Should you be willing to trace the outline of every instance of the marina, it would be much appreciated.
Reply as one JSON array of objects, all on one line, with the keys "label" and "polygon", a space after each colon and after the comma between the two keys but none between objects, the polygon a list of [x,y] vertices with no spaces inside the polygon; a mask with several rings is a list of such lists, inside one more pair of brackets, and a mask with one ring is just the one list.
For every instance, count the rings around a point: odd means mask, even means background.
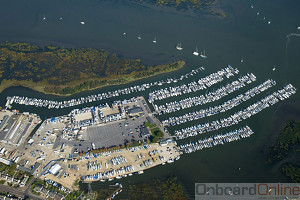
[{"label": "marina", "polygon": [[224,127],[228,127],[238,123],[250,117],[275,104],[281,100],[282,101],[288,98],[292,95],[296,93],[296,88],[290,84],[288,84],[281,89],[265,97],[253,104],[244,109],[233,114],[226,118],[221,119],[210,122],[204,123],[205,124],[200,124],[179,130],[175,130],[175,132],[174,133],[177,139],[183,139],[185,138],[194,136],[208,132],[217,130]]},{"label": "marina", "polygon": [[179,145],[179,149],[184,153],[191,153],[200,150],[214,147],[218,145],[222,145],[245,138],[249,137],[254,133],[250,127],[249,126],[245,126],[245,127],[226,133],[222,134],[218,134],[214,136],[211,136],[207,138],[199,140],[195,142],[191,142],[186,144]]},{"label": "marina", "polygon": [[235,107],[259,94],[264,91],[274,86],[277,83],[273,80],[268,79],[270,80],[268,80],[249,90],[242,94],[240,94],[233,98],[219,105],[212,107],[207,108],[192,112],[184,114],[184,115],[174,117],[170,117],[169,119],[162,121],[163,125],[166,126],[173,126],[185,123],[188,121],[192,121],[211,116],[215,115],[221,112],[225,112]]},{"label": "marina", "polygon": [[41,107],[45,107],[49,109],[58,109],[71,107],[87,103],[99,101],[111,98],[134,93],[144,91],[152,87],[159,86],[166,84],[176,83],[185,79],[187,79],[205,70],[204,66],[199,68],[191,70],[191,71],[185,74],[180,76],[180,78],[169,78],[165,80],[158,81],[151,83],[146,83],[141,85],[137,85],[132,87],[125,88],[94,95],[90,95],[86,97],[82,97],[77,99],[72,99],[65,101],[57,101],[41,99],[26,97],[15,96],[11,97],[7,96],[7,101],[5,107],[10,108],[12,103],[19,104],[29,106]]},{"label": "marina", "polygon": [[148,100],[150,103],[154,103],[154,101],[160,100],[168,98],[175,96],[179,96],[183,94],[187,94],[193,92],[206,89],[224,80],[224,78],[229,78],[239,73],[239,70],[234,68],[229,65],[229,66],[217,72],[211,74],[205,77],[198,80],[199,81],[194,81],[187,84],[182,84],[179,86],[160,89],[149,93],[149,97]]},{"label": "marina", "polygon": [[[63,168],[56,175],[50,174],[42,175],[41,179],[47,178],[64,187],[72,189],[75,180],[89,178],[79,184],[81,190],[94,192],[119,182],[124,186],[122,194],[118,194],[117,199],[129,199],[130,186],[142,183],[153,185],[153,179],[163,180],[169,176],[176,176],[184,188],[188,198],[194,198],[194,183],[269,182],[289,183],[290,179],[282,171],[280,165],[266,163],[266,155],[263,150],[268,149],[268,144],[275,140],[281,129],[288,119],[299,120],[299,92],[287,98],[276,96],[277,103],[263,110],[230,126],[210,131],[197,136],[176,141],[181,152],[190,154],[181,154],[178,161],[174,155],[158,155],[159,164],[150,158],[147,150],[140,146],[142,150],[132,149],[118,154],[113,151],[101,154],[96,153],[83,155],[82,151],[96,152],[98,148],[115,144],[124,144],[124,140],[140,139],[138,131],[143,120],[135,118],[127,120],[121,117],[124,111],[114,108],[115,100],[129,100],[133,97],[144,96],[148,104],[149,93],[166,89],[178,87],[195,82],[230,65],[238,69],[239,73],[212,86],[188,93],[179,90],[178,94],[165,98],[169,91],[160,95],[149,104],[151,114],[165,124],[160,128],[176,136],[174,131],[208,122],[210,126],[216,120],[222,125],[221,121],[242,111],[290,83],[299,89],[299,37],[287,37],[292,33],[299,33],[300,2],[292,0],[282,1],[246,1],[235,0],[222,2],[219,8],[224,10],[224,16],[199,14],[183,9],[174,9],[168,6],[144,6],[140,3],[136,5],[128,1],[75,1],[71,3],[63,1],[13,1],[4,1],[0,23],[2,29],[0,33],[3,42],[26,42],[43,47],[50,45],[68,49],[88,48],[107,51],[125,58],[138,59],[148,67],[184,59],[186,65],[177,71],[135,81],[125,85],[115,85],[82,92],[69,96],[57,96],[43,93],[16,85],[3,91],[0,96],[1,106],[14,111],[36,113],[45,121],[29,141],[26,134],[17,146],[19,137],[27,127],[26,121],[11,123],[12,128],[7,127],[7,140],[14,144],[1,143],[4,152],[0,158],[15,161],[19,165],[35,171],[35,161],[42,166],[34,173],[35,178],[39,178],[49,161],[53,160],[49,167],[56,162]],[[153,109],[152,105],[161,106],[187,99],[200,96],[216,90],[247,74],[254,73],[258,80],[222,98],[202,105],[191,102],[192,107],[179,106],[179,111],[170,112]],[[7,73],[24,66],[11,66],[0,70],[2,80],[9,80]],[[275,86],[268,82],[266,90],[245,94],[268,80],[274,81]],[[109,160],[122,156],[128,161],[119,165],[107,164]],[[184,75],[205,66],[205,71]],[[19,73],[20,80],[26,80],[29,74]],[[132,166],[134,170],[121,173],[127,166]],[[247,124],[254,132],[243,130]],[[31,67],[30,73],[37,74],[36,69]],[[8,119],[4,118],[0,125],[8,123]],[[140,194],[139,190],[133,190],[133,194]],[[168,153],[165,145],[162,153]],[[198,56],[194,55],[196,44]],[[126,154],[132,154],[132,161]],[[108,173],[116,175],[104,177]],[[201,55],[207,56],[206,60]]]},{"label": "marina", "polygon": [[188,108],[199,105],[204,105],[204,104],[216,101],[226,96],[235,91],[236,91],[253,82],[257,80],[256,79],[255,75],[251,73],[244,76],[228,84],[217,89],[212,92],[207,93],[204,95],[197,96],[184,99],[177,102],[177,101],[166,103],[165,105],[161,105],[159,106],[155,104],[153,104],[153,106],[155,110],[159,115],[178,111],[182,109]]}]

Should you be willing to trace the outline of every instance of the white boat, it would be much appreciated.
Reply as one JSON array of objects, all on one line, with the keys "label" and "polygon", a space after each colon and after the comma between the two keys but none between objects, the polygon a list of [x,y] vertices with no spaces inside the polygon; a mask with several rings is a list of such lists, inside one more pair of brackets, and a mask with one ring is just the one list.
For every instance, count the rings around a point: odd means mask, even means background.
[{"label": "white boat", "polygon": [[254,8],[252,4],[251,7],[252,8]]},{"label": "white boat", "polygon": [[162,165],[165,165],[167,163],[163,162]]},{"label": "white boat", "polygon": [[156,36],[153,41],[153,43],[157,43]]},{"label": "white boat", "polygon": [[46,18],[47,17],[43,16],[43,20],[46,20]]},{"label": "white boat", "polygon": [[103,179],[99,180],[102,182],[105,182],[105,180]]},{"label": "white boat", "polygon": [[193,53],[193,55],[198,56],[199,56],[199,54],[197,46],[196,45],[196,49]]},{"label": "white boat", "polygon": [[140,34],[137,38],[140,40],[141,38]]},{"label": "white boat", "polygon": [[205,49],[203,55],[201,51],[200,57],[201,56],[203,58],[207,58],[207,56],[205,54]]},{"label": "white boat", "polygon": [[243,63],[243,57],[241,60],[241,63]]},{"label": "white boat", "polygon": [[271,70],[275,71],[276,70],[276,66],[273,66],[275,67]]},{"label": "white boat", "polygon": [[81,21],[80,24],[84,25],[86,23],[83,21]]},{"label": "white boat", "polygon": [[181,43],[178,43],[176,47],[177,50],[183,50],[182,45],[181,47]]},{"label": "white boat", "polygon": [[122,177],[121,176],[117,176],[116,179],[121,179]]},{"label": "white boat", "polygon": [[138,170],[138,174],[143,174],[144,173],[143,170],[140,170],[139,172]]},{"label": "white boat", "polygon": [[268,24],[271,24],[271,21],[268,21]]},{"label": "white boat", "polygon": [[257,15],[259,15],[259,12],[257,12]]},{"label": "white boat", "polygon": [[134,174],[130,173],[129,172],[128,176],[132,176]]},{"label": "white boat", "polygon": [[300,30],[300,26],[296,28],[298,29],[299,30]]},{"label": "white boat", "polygon": [[113,178],[109,178],[108,181],[110,181],[115,180]]},{"label": "white boat", "polygon": [[124,32],[123,35],[126,35],[126,32]]}]

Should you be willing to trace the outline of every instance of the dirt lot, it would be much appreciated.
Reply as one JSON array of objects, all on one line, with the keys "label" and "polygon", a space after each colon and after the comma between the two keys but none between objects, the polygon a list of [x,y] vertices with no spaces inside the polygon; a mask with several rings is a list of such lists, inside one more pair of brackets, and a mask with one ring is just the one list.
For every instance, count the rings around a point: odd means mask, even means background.
[{"label": "dirt lot", "polygon": [[[68,173],[69,175],[64,178],[64,176],[58,177],[53,176],[55,175],[47,174],[46,177],[64,185],[65,186],[71,189],[74,189],[74,182],[82,176],[88,175],[92,175],[101,172],[108,171],[114,169],[116,170],[124,166],[133,165],[134,169],[133,171],[124,173],[127,174],[137,172],[143,170],[165,163],[169,160],[170,157],[174,159],[180,155],[175,145],[172,143],[165,146],[161,146],[158,144],[152,144],[147,146],[147,149],[141,146],[139,147],[131,148],[131,150],[123,149],[119,152],[115,152],[109,155],[105,156],[103,155],[96,158],[85,160],[76,161],[58,162],[63,166],[63,171]],[[118,165],[108,164],[106,168],[105,164],[114,157],[118,157],[122,155],[128,162]],[[94,162],[98,160],[98,163],[102,163],[101,169],[95,170],[87,170],[87,162]],[[143,161],[150,159],[153,162],[151,166],[146,167],[145,165],[140,166],[143,162]],[[77,165],[78,169],[76,170],[68,168],[69,165]],[[153,150],[157,150],[156,154],[150,156],[149,152],[155,151]],[[163,161],[159,159],[159,156],[164,156],[165,160]],[[114,179],[117,175],[109,177]],[[138,158],[137,155],[141,156],[143,157]],[[94,181],[99,181],[98,179]],[[144,172],[147,173],[147,171]]]}]

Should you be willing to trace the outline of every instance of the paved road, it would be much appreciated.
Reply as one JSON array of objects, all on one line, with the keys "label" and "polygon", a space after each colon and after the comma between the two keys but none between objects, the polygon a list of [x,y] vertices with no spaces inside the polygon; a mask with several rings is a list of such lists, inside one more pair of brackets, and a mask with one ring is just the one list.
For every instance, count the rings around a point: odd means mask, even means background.
[{"label": "paved road", "polygon": [[32,200],[43,200],[45,199],[36,195],[27,193],[22,190],[18,189],[20,188],[15,188],[4,185],[0,185],[0,191],[10,192],[9,193],[9,194],[18,196],[19,197],[23,197],[27,196],[28,197]]}]

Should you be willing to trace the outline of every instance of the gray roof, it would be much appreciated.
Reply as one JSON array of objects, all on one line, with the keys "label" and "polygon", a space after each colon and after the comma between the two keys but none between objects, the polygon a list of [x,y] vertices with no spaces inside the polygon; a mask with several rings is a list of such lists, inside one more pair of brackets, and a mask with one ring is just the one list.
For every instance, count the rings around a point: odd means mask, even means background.
[{"label": "gray roof", "polygon": [[147,116],[146,118],[149,123],[154,124],[155,123],[152,119],[151,117]]},{"label": "gray roof", "polygon": [[63,199],[64,197],[62,194],[58,193],[57,193],[54,199],[59,200]]},{"label": "gray roof", "polygon": [[48,189],[44,188],[40,191],[44,194],[47,195],[49,191]]},{"label": "gray roof", "polygon": [[50,196],[48,197],[54,198],[57,193],[58,192],[52,191],[50,191],[48,195]]},{"label": "gray roof", "polygon": [[129,114],[134,114],[138,113],[143,112],[143,111],[141,107],[134,107],[132,108],[131,108],[128,110]]},{"label": "gray roof", "polygon": [[140,128],[140,133],[142,137],[149,136],[151,135],[148,129],[144,127],[142,128]]},{"label": "gray roof", "polygon": [[35,184],[34,191],[39,192],[40,192],[43,187],[42,185],[37,184],[36,186]]}]

